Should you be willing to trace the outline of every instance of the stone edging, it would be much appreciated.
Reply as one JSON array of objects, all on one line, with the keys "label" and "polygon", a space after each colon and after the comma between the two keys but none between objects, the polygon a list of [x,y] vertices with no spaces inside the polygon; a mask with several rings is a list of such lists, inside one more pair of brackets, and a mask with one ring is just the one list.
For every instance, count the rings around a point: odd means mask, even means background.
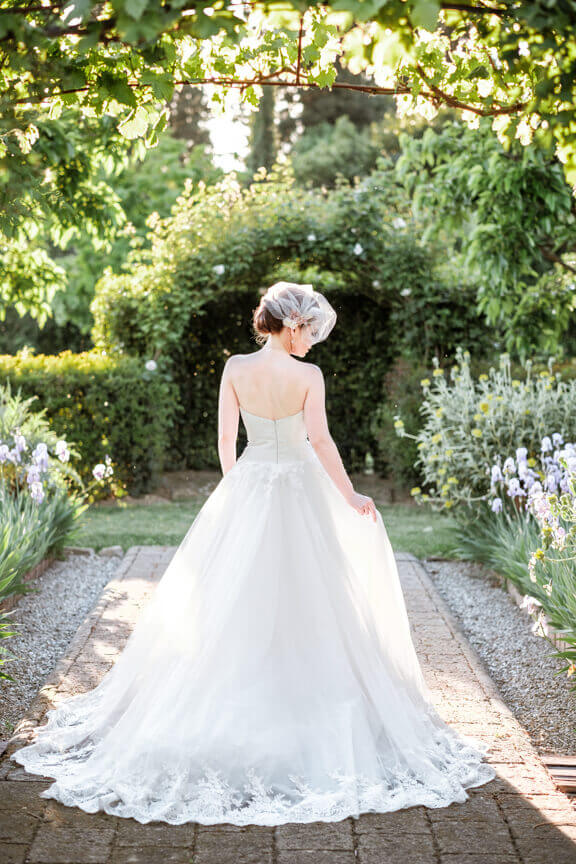
[{"label": "stone edging", "polygon": [[138,554],[138,547],[131,547],[127,552],[111,580],[104,588],[95,606],[79,626],[67,647],[65,654],[61,657],[52,671],[43,683],[23,717],[18,723],[12,735],[6,743],[3,755],[8,755],[26,744],[31,737],[33,731],[46,711],[46,698],[50,692],[56,691],[66,676],[77,656],[83,648],[90,633],[96,625],[104,612],[110,600],[110,595],[115,589],[114,585],[123,579],[129,570]]},{"label": "stone edging", "polygon": [[409,554],[405,554],[404,557],[420,567],[422,581],[427,592],[445,619],[448,626],[479,681],[483,690],[496,710],[504,714],[517,723],[515,716],[503,699],[496,685],[490,676],[486,666],[480,655],[468,640],[459,622],[445,600],[441,597],[428,572],[425,562]]}]

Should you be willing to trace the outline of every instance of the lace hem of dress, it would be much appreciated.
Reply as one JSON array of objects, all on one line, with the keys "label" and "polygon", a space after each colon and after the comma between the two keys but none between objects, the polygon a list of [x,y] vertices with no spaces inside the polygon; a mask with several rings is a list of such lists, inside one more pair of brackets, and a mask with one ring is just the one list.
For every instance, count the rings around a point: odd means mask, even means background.
[{"label": "lace hem of dress", "polygon": [[443,763],[428,783],[410,770],[388,772],[387,780],[334,772],[327,775],[328,789],[319,789],[300,776],[289,775],[290,788],[288,794],[267,786],[253,769],[246,769],[243,782],[230,785],[218,770],[202,765],[202,775],[192,782],[188,770],[167,768],[158,773],[154,783],[144,774],[74,782],[74,767],[83,764],[89,755],[90,746],[63,753],[46,752],[33,743],[11,756],[30,773],[59,778],[40,794],[90,813],[101,811],[121,817],[132,818],[141,823],[160,821],[175,825],[186,823],[276,826],[284,823],[335,822],[369,812],[383,813],[414,806],[440,808],[468,800],[466,789],[486,784],[496,776],[494,767],[483,760],[487,747],[472,739],[464,739],[454,734],[438,733],[433,761]]}]

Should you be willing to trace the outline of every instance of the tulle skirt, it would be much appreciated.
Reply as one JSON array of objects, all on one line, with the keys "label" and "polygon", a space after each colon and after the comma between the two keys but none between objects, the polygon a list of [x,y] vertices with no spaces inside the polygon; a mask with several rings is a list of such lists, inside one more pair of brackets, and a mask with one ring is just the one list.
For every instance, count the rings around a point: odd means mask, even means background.
[{"label": "tulle skirt", "polygon": [[104,811],[145,823],[151,821],[276,825],[288,822],[336,821],[365,812],[384,812],[417,805],[441,807],[467,799],[466,789],[486,783],[496,775],[480,742],[460,737],[435,712],[416,657],[394,557],[380,513],[376,522],[349,507],[310,447],[310,458],[277,463],[252,461],[245,452],[208,498],[182,541],[115,665],[93,691],[73,696],[51,711],[33,741],[11,756],[28,771],[55,779],[42,795],[89,812]]}]

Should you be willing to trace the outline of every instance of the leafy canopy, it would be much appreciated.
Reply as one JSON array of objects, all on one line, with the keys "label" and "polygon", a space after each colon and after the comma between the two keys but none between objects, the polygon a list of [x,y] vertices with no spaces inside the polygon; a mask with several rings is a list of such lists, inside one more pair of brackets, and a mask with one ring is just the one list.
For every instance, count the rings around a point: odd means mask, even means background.
[{"label": "leafy canopy", "polygon": [[337,57],[353,72],[366,71],[375,81],[368,91],[398,94],[404,110],[421,109],[433,114],[440,103],[460,109],[471,123],[483,115],[492,116],[499,135],[528,142],[535,136],[545,147],[556,148],[571,183],[576,182],[576,31],[576,0],[521,2],[514,0],[452,2],[440,0],[334,0],[321,4],[289,0],[249,3],[130,0],[50,2],[46,1],[0,0],[0,111],[3,121],[0,142],[6,154],[12,142],[28,148],[36,135],[30,109],[36,105],[48,106],[53,117],[76,102],[89,114],[117,116],[122,135],[154,143],[166,120],[165,105],[180,82],[217,84],[214,99],[222,101],[226,88],[242,86],[244,98],[256,104],[262,85],[351,86],[335,80]]}]

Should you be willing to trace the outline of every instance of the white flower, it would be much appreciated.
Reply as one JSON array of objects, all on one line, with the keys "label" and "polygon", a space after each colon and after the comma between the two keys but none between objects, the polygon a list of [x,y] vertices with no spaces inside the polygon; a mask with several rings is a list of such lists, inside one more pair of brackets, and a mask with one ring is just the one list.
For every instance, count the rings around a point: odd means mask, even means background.
[{"label": "white flower", "polygon": [[410,288],[405,288],[400,291],[401,296],[406,297],[410,296],[412,292],[412,289]]},{"label": "white flower", "polygon": [[532,614],[538,612],[542,604],[535,598],[529,595],[525,595],[520,605],[522,609],[523,608],[527,610],[528,614]]},{"label": "white flower", "polygon": [[36,503],[41,503],[44,498],[44,488],[41,482],[34,482],[29,486],[29,491],[32,498]]},{"label": "white flower", "polygon": [[488,97],[491,93],[493,89],[493,82],[489,79],[480,79],[478,83],[477,87],[479,95],[483,98]]},{"label": "white flower", "polygon": [[151,359],[145,363],[145,367],[147,371],[154,372],[157,368],[157,364],[155,360]]},{"label": "white flower", "polygon": [[509,457],[505,460],[502,471],[506,475],[515,473],[516,468],[515,467],[515,463],[513,457]]},{"label": "white flower", "polygon": [[406,223],[404,219],[401,217],[397,217],[392,221],[393,228],[398,229],[396,230],[401,229],[406,227]]},{"label": "white flower", "polygon": [[56,454],[60,460],[60,461],[65,462],[69,461],[70,455],[67,445],[66,441],[62,439],[62,440],[57,441],[55,448]]},{"label": "white flower", "polygon": [[316,236],[314,233],[310,233],[307,237],[308,242],[312,243],[316,241]]},{"label": "white flower", "polygon": [[225,265],[221,264],[220,264],[213,266],[213,271],[215,274],[220,276],[224,274],[225,270]]},{"label": "white flower", "polygon": [[491,504],[491,508],[492,512],[496,513],[501,512],[502,508],[502,500],[498,497],[497,497],[492,500]]},{"label": "white flower", "polygon": [[35,483],[40,483],[40,470],[37,465],[30,465],[28,469],[27,476],[27,482],[30,487]]},{"label": "white flower", "polygon": [[497,465],[493,465],[491,471],[491,483],[494,485],[499,482],[503,480],[503,476],[500,467]]},{"label": "white flower", "polygon": [[26,440],[24,436],[20,434],[16,434],[14,437],[15,447],[20,452],[26,449],[27,445]]},{"label": "white flower", "polygon": [[359,242],[357,242],[354,247],[353,249],[353,253],[358,256],[362,254],[364,250],[363,249],[363,248]]},{"label": "white flower", "polygon": [[0,444],[0,463],[2,463],[6,461],[9,457],[9,453],[10,453],[9,447],[5,444]]},{"label": "white flower", "polygon": [[373,288],[377,289],[381,287],[381,284],[379,280],[373,280],[372,285]]},{"label": "white flower", "polygon": [[104,477],[106,472],[106,468],[104,464],[98,463],[94,468],[92,473],[96,480],[102,480]]}]

